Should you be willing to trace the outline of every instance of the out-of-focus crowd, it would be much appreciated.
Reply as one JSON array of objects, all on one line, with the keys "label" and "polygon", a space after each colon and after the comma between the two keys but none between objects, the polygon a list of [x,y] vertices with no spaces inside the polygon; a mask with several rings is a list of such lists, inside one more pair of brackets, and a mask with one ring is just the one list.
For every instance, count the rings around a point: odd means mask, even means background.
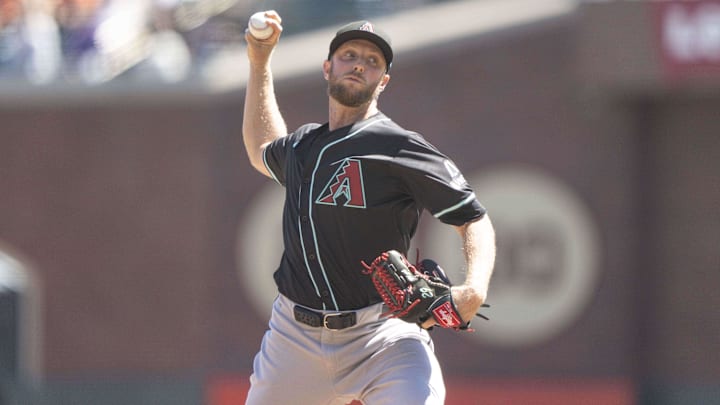
[{"label": "out-of-focus crowd", "polygon": [[233,10],[238,0],[0,0],[0,82],[5,80],[24,81],[37,85],[60,82],[99,84],[121,77],[148,81],[173,83],[187,79],[214,54],[230,47],[243,43],[245,10]]},{"label": "out-of-focus crowd", "polygon": [[9,81],[40,85],[63,83],[91,85],[122,79],[121,83],[134,80],[140,83],[177,83],[193,77],[206,78],[216,76],[220,65],[223,70],[228,59],[216,56],[230,55],[231,61],[237,49],[245,44],[243,38],[248,18],[253,12],[266,9],[282,10],[285,35],[331,26],[358,19],[389,15],[434,3],[448,2],[456,0],[213,0],[0,0],[0,85]]}]

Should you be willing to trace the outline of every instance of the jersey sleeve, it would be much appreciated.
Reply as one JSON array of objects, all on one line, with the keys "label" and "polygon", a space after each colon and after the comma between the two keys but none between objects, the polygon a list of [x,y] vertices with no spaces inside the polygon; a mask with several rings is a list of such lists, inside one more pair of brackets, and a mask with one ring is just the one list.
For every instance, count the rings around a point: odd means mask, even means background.
[{"label": "jersey sleeve", "polygon": [[263,151],[263,161],[266,168],[274,180],[285,187],[286,181],[286,167],[289,155],[292,151],[308,133],[319,126],[319,124],[307,124],[302,126],[292,133],[284,137],[281,137],[268,144]]},{"label": "jersey sleeve", "polygon": [[478,200],[473,190],[454,162],[421,137],[411,138],[399,151],[395,161],[403,179],[413,197],[417,201],[436,218],[445,223],[459,226],[478,219],[485,214],[486,210]]}]

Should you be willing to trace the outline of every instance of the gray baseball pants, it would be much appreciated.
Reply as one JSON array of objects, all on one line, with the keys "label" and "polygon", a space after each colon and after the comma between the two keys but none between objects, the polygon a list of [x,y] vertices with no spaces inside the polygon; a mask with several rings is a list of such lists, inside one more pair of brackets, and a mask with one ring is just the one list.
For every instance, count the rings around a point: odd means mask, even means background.
[{"label": "gray baseball pants", "polygon": [[356,399],[366,405],[440,405],[444,403],[445,389],[440,366],[434,353],[432,341],[427,332],[416,325],[399,320],[382,317],[383,305],[377,304],[356,311],[357,322],[354,326],[340,330],[330,330],[324,327],[312,327],[295,320],[293,310],[296,304],[280,294],[273,305],[269,328],[264,335],[260,350],[255,357],[246,405],[345,405]]}]

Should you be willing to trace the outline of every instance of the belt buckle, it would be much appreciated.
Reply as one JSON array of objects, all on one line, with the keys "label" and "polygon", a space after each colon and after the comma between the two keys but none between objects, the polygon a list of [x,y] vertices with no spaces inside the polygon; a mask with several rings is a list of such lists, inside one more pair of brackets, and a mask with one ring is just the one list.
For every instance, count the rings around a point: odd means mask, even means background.
[{"label": "belt buckle", "polygon": [[323,315],[323,327],[329,330],[340,330],[343,328],[331,328],[328,324],[328,319],[331,317],[340,316],[343,314],[338,312],[339,313],[328,313]]}]

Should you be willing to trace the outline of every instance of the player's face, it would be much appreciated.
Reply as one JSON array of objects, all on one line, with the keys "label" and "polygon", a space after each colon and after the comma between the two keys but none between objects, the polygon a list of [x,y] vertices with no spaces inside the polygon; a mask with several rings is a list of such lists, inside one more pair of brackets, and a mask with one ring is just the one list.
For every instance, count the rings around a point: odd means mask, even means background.
[{"label": "player's face", "polygon": [[369,41],[361,40],[351,40],[341,45],[333,55],[331,61],[325,63],[325,71],[328,82],[328,92],[331,97],[343,105],[350,107],[358,107],[378,98],[390,78],[386,73],[386,64],[382,53],[378,47]]}]

